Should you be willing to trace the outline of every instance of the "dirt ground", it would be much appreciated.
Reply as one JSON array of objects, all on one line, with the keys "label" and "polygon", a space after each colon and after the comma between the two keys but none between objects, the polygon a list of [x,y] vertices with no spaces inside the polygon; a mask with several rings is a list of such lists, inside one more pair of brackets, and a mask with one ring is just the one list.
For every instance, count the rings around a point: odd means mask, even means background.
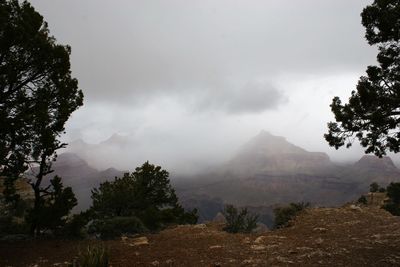
[{"label": "dirt ground", "polygon": [[229,234],[221,231],[222,225],[213,224],[192,226],[180,226],[165,230],[157,234],[146,235],[144,239],[130,238],[107,241],[87,241],[39,240],[0,243],[0,266],[67,266],[88,243],[103,243],[108,249],[110,254],[112,266],[268,266],[400,266],[400,218],[392,216],[386,212],[377,208],[348,206],[343,208],[318,208],[307,210],[296,219],[291,227],[259,234]]}]

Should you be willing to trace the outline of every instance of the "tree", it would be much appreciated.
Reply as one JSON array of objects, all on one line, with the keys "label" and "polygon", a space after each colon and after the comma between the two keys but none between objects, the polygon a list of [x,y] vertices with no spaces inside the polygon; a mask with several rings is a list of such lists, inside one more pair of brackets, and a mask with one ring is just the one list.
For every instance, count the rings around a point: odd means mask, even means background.
[{"label": "tree", "polygon": [[249,233],[257,227],[258,215],[253,215],[248,212],[247,208],[242,208],[244,209],[239,210],[232,205],[226,205],[223,212],[222,212],[226,220],[226,225],[224,228],[224,230],[230,233]]},{"label": "tree", "polygon": [[72,191],[71,187],[64,188],[60,177],[56,176],[50,180],[50,186],[47,191],[48,193],[40,199],[41,202],[39,207],[36,211],[35,209],[31,210],[28,216],[27,221],[31,223],[35,222],[38,231],[45,229],[51,230],[55,232],[59,231],[65,225],[67,221],[67,217],[74,206],[75,207],[77,204],[77,199]]},{"label": "tree", "polygon": [[400,216],[400,183],[390,183],[387,187],[386,189],[387,193],[387,198],[388,196],[389,200],[388,202],[384,204],[383,208],[385,209],[392,214],[396,216]]},{"label": "tree", "polygon": [[169,181],[169,173],[158,166],[153,165],[146,161],[141,167],[136,168],[135,172],[131,173],[125,173],[122,178],[116,177],[113,182],[107,181],[99,185],[99,188],[92,189],[92,199],[93,201],[91,209],[94,218],[103,221],[118,217],[118,221],[122,221],[121,217],[136,217],[149,229],[154,230],[166,224],[175,223],[196,223],[197,218],[196,212],[185,212],[183,208],[179,205],[177,196]]},{"label": "tree", "polygon": [[[30,182],[35,195],[33,213],[39,213],[44,202],[43,198],[49,194],[50,187],[42,188],[42,181],[44,177],[52,172],[51,163],[56,157],[56,151],[66,146],[57,139],[65,131],[64,126],[72,112],[82,105],[83,97],[82,91],[78,89],[78,81],[71,76],[69,55],[71,51],[69,46],[57,44],[55,38],[50,36],[47,24],[39,13],[26,1],[21,3],[17,0],[6,0],[0,2],[0,126],[0,176],[5,177],[5,193],[9,200],[18,200],[13,183],[27,170],[29,165],[38,166],[38,171]],[[37,231],[38,221],[32,220],[31,233]]]},{"label": "tree", "polygon": [[399,41],[400,35],[400,0],[375,0],[372,4],[366,7],[361,14],[363,25],[366,29],[365,37],[370,45],[378,45],[379,52],[377,56],[378,66],[369,66],[366,71],[367,76],[363,76],[359,79],[356,91],[352,91],[351,96],[347,104],[343,104],[339,97],[334,98],[331,105],[332,112],[334,113],[336,122],[328,123],[328,133],[323,135],[329,144],[337,149],[343,146],[350,147],[357,137],[361,145],[366,148],[365,153],[373,153],[381,158],[388,150],[396,153],[400,151],[400,133],[399,129],[400,117],[400,45]]},{"label": "tree", "polygon": [[370,192],[374,193],[377,192],[378,192],[379,188],[379,187],[378,183],[374,182],[370,184]]}]

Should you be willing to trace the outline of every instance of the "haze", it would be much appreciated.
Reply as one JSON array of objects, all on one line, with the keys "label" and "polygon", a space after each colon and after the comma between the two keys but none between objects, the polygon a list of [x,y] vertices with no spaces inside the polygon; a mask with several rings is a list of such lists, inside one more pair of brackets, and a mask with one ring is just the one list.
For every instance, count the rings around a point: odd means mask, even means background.
[{"label": "haze", "polygon": [[84,107],[74,113],[68,123],[64,139],[69,142],[80,139],[88,143],[100,143],[116,133],[129,140],[129,147],[112,147],[107,158],[99,154],[98,162],[103,168],[112,167],[130,169],[147,160],[179,172],[194,170],[228,159],[243,143],[263,129],[276,135],[285,136],[289,141],[310,151],[324,151],[335,161],[357,160],[363,154],[360,147],[336,151],[323,140],[327,122],[333,119],[329,106],[333,96],[348,97],[368,65],[375,64],[376,48],[368,46],[365,40],[360,15],[363,8],[372,2],[363,0],[241,1],[214,0],[206,1],[132,1],[74,0],[44,1],[35,0],[31,3],[44,17],[57,41],[72,46],[72,71],[85,95]]}]

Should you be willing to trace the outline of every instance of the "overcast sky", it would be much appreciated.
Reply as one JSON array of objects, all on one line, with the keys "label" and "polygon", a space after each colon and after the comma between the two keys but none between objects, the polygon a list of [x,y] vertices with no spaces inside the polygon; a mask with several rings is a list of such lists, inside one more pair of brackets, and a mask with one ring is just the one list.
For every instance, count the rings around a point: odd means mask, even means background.
[{"label": "overcast sky", "polygon": [[[329,106],[332,98],[337,95],[347,99],[367,66],[375,63],[376,48],[366,45],[360,14],[362,9],[373,1],[359,0],[241,0],[185,0],[143,1],[123,0],[114,1],[92,0],[35,0],[31,2],[49,24],[50,31],[60,43],[72,46],[72,71],[85,95],[84,105],[68,122],[66,140],[81,138],[90,143],[98,143],[116,133],[130,136],[154,153],[178,160],[190,157],[195,161],[203,158],[212,159],[229,155],[240,145],[263,129],[285,137],[291,142],[311,151],[325,151],[336,161],[359,157],[361,149],[334,151],[323,139],[327,122],[333,118]],[[132,157],[140,157],[132,146]]]}]

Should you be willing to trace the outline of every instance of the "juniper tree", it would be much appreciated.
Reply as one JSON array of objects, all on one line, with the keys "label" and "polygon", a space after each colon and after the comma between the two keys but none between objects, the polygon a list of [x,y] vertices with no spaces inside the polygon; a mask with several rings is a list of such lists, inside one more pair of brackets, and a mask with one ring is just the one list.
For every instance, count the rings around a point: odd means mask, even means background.
[{"label": "juniper tree", "polygon": [[328,123],[328,132],[325,137],[329,144],[337,149],[343,146],[350,147],[355,139],[359,140],[361,145],[366,148],[365,153],[373,153],[380,157],[391,151],[396,153],[400,151],[400,48],[400,0],[375,0],[372,4],[366,7],[361,13],[362,23],[366,30],[365,37],[370,45],[377,45],[379,52],[377,56],[378,66],[367,66],[366,76],[362,76],[359,80],[355,90],[351,94],[348,103],[344,104],[338,96],[334,98],[331,105],[331,109],[335,116],[335,122]]}]

